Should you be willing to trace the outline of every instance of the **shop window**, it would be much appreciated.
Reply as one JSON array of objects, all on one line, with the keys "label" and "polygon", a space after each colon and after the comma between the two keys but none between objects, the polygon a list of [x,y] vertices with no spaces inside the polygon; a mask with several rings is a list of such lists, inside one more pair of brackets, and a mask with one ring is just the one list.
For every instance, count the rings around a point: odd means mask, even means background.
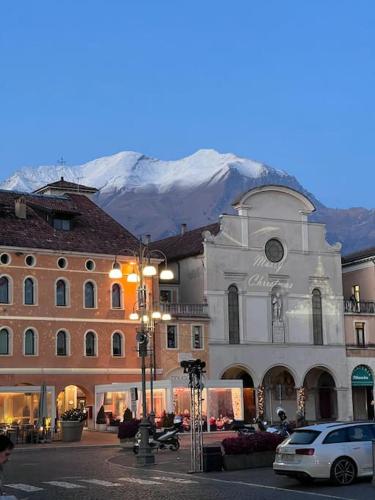
[{"label": "shop window", "polygon": [[57,357],[58,356],[67,356],[68,352],[67,339],[67,333],[62,330],[57,333],[56,350]]},{"label": "shop window", "polygon": [[121,333],[117,332],[115,332],[112,337],[112,355],[115,357],[119,357],[123,356],[123,338]]},{"label": "shop window", "polygon": [[86,332],[85,343],[85,355],[88,356],[93,357],[91,356],[96,356],[96,336],[94,332],[88,332],[87,334]]},{"label": "shop window", "polygon": [[68,301],[67,300],[67,286],[66,282],[62,279],[59,279],[56,283],[56,306],[67,306]]},{"label": "shop window", "polygon": [[33,279],[31,278],[26,278],[24,282],[24,304],[27,305],[34,305],[35,303],[35,284]]},{"label": "shop window", "polygon": [[24,350],[24,354],[32,356],[36,355],[36,335],[34,331],[30,329],[29,329],[25,331]]},{"label": "shop window", "polygon": [[177,327],[177,325],[167,325],[167,348],[170,349],[177,349],[178,347]]},{"label": "shop window", "polygon": [[228,289],[228,311],[229,333],[229,344],[240,344],[239,329],[239,308],[238,293],[238,289],[235,285],[231,285]]},{"label": "shop window", "polygon": [[93,282],[90,281],[85,283],[84,290],[84,307],[87,308],[94,308],[96,307],[95,302],[95,286]]},{"label": "shop window", "polygon": [[322,308],[321,293],[318,289],[314,289],[312,293],[312,299],[313,333],[313,337],[314,345],[323,345],[323,331],[322,312]]},{"label": "shop window", "polygon": [[198,350],[203,349],[203,335],[202,326],[200,325],[193,325],[192,328],[192,347],[194,350]]},{"label": "shop window", "polygon": [[10,335],[8,330],[4,328],[0,330],[0,355],[9,355],[10,353]]},{"label": "shop window", "polygon": [[365,342],[365,324],[362,322],[357,322],[355,323],[356,337],[356,342],[357,346],[361,347],[365,347],[366,343]]},{"label": "shop window", "polygon": [[0,279],[0,303],[5,304],[9,304],[10,300],[10,286],[9,279],[5,276],[1,276]]},{"label": "shop window", "polygon": [[116,283],[112,285],[112,308],[115,309],[121,308],[121,286],[118,284]]}]

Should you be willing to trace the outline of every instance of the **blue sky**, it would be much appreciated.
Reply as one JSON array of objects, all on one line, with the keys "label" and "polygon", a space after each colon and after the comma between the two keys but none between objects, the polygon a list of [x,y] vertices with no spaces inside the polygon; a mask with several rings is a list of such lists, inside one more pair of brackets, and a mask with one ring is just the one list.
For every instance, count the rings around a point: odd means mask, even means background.
[{"label": "blue sky", "polygon": [[199,148],[213,148],[259,160],[294,175],[325,204],[338,207],[359,206],[375,207],[373,188],[375,177],[375,2],[371,0],[180,0],[59,0],[1,0],[0,8],[0,181],[24,165],[52,164],[63,154],[69,164],[74,165],[123,150],[134,150],[163,159],[175,159],[192,153]]}]

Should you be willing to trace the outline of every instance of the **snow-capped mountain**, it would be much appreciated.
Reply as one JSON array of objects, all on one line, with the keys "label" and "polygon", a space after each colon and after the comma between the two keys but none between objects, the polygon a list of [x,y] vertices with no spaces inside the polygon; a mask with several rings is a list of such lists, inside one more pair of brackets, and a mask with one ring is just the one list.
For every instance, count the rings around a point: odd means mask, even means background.
[{"label": "snow-capped mountain", "polygon": [[[304,193],[311,199],[318,209],[314,218],[320,221],[327,221],[328,238],[331,242],[342,241],[347,252],[368,246],[368,218],[373,225],[371,229],[375,233],[375,216],[369,217],[371,211],[361,209],[362,226],[364,230],[363,239],[353,241],[350,237],[350,229],[352,214],[346,211],[344,218],[341,214],[345,211],[326,208],[310,193],[305,190],[294,177],[281,170],[277,170],[262,163],[230,154],[221,154],[214,150],[200,150],[190,156],[174,161],[166,161],[150,158],[140,153],[127,151],[94,160],[79,166],[52,166],[24,167],[0,184],[0,189],[30,192],[63,176],[65,180],[99,188],[95,201],[112,216],[136,235],[151,233],[153,240],[177,233],[181,223],[186,223],[190,229],[216,221],[221,213],[234,213],[231,204],[238,195],[254,186],[266,184],[282,184],[293,188]],[[342,224],[340,220],[345,220],[346,224]]]}]

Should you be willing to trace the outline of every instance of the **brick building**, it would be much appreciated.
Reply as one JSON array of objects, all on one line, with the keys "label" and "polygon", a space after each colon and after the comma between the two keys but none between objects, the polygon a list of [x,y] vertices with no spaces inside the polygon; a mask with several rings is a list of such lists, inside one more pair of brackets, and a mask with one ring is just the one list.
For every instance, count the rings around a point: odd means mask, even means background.
[{"label": "brick building", "polygon": [[[132,251],[137,252],[139,243],[137,239],[96,205],[90,198],[96,189],[67,182],[62,179],[30,194],[5,191],[0,191],[0,422],[32,422],[37,416],[40,387],[43,382],[47,385],[49,414],[52,418],[66,409],[78,406],[89,407],[90,417],[95,418],[95,411],[90,410],[95,403],[95,385],[119,382],[140,381],[140,362],[137,351],[134,322],[128,319],[136,301],[136,283],[127,283],[126,278],[111,280],[108,275],[116,255],[125,276],[131,272],[134,259]],[[101,401],[120,415],[127,403],[123,397],[113,409],[113,401]],[[152,282],[146,282],[150,296],[153,292]]]}]

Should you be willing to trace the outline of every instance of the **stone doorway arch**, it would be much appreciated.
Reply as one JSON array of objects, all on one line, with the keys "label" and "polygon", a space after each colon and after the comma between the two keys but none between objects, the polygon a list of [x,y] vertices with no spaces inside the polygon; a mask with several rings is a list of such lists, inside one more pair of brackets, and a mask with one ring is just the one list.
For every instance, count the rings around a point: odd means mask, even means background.
[{"label": "stone doorway arch", "polygon": [[338,415],[338,410],[336,384],[333,375],[324,367],[313,367],[305,375],[303,386],[305,389],[305,417],[308,422],[334,420],[336,420]]},{"label": "stone doorway arch", "polygon": [[295,380],[291,370],[285,366],[274,366],[267,371],[263,378],[264,402],[264,410],[263,417],[272,422],[280,420],[276,413],[276,410],[279,406],[283,408],[289,420],[294,420],[296,412],[296,393]]},{"label": "stone doorway arch", "polygon": [[256,416],[256,406],[255,397],[256,391],[255,391],[253,379],[245,367],[235,365],[226,369],[221,378],[224,380],[242,380],[243,384],[243,400],[244,418],[245,422],[251,422]]}]

